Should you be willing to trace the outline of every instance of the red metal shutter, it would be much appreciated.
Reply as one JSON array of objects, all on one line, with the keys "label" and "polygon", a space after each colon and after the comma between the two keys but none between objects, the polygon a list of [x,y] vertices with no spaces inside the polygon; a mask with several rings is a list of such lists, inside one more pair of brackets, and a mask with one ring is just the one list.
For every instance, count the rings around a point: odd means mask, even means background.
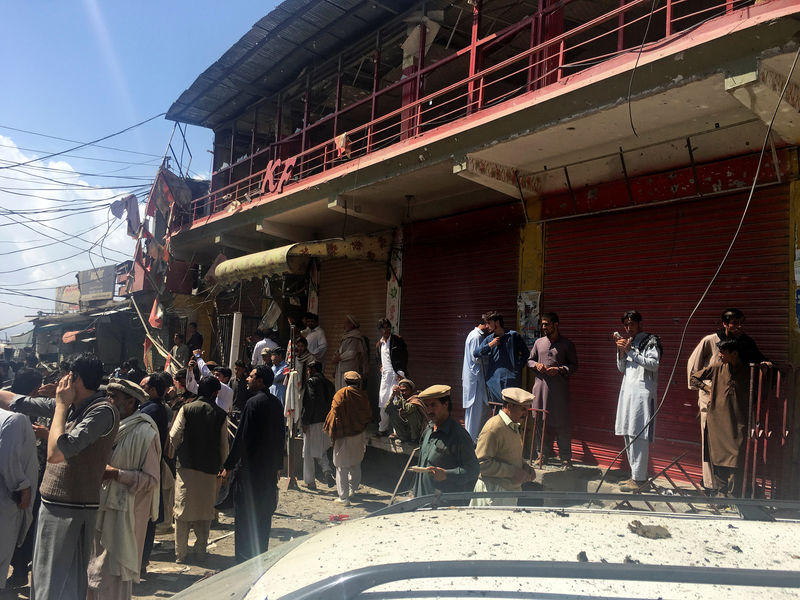
[{"label": "red metal shutter", "polygon": [[384,316],[386,301],[386,267],[385,263],[351,260],[327,260],[320,263],[319,306],[319,321],[328,341],[325,370],[327,376],[333,381],[335,366],[330,359],[338,349],[346,314],[351,314],[359,320],[361,332],[369,339],[370,363],[370,373],[367,385],[371,395],[379,380],[377,369],[374,365],[374,351],[372,347],[377,338],[377,321]]},{"label": "red metal shutter", "polygon": [[519,228],[506,221],[504,229],[486,232],[487,218],[475,221],[475,227],[457,226],[450,220],[443,220],[422,231],[416,223],[413,232],[405,237],[400,332],[406,341],[409,352],[409,375],[419,389],[435,384],[446,384],[452,387],[453,413],[457,419],[463,419],[461,377],[465,340],[481,313],[497,309],[504,315],[507,328],[515,328],[518,275]]},{"label": "red metal shutter", "polygon": [[[679,346],[683,326],[731,242],[747,198],[742,194],[551,223],[546,226],[543,310],[558,312],[562,333],[576,344],[580,367],[571,384],[574,454],[586,463],[607,464],[623,446],[613,431],[621,376],[615,367],[612,331],[622,331],[620,317],[625,310],[636,309],[642,313],[644,330],[661,336],[664,348],[659,375],[659,400],[663,393]],[[690,324],[666,401],[656,420],[656,441],[651,451],[651,465],[659,470],[684,450],[689,452],[684,464],[692,467],[690,474],[699,475],[700,465],[696,394],[687,389],[686,362],[701,337],[719,329],[719,316],[726,307],[738,307],[747,315],[746,329],[766,356],[780,365],[788,361],[788,187],[776,186],[756,193],[736,244],[716,283]]]}]

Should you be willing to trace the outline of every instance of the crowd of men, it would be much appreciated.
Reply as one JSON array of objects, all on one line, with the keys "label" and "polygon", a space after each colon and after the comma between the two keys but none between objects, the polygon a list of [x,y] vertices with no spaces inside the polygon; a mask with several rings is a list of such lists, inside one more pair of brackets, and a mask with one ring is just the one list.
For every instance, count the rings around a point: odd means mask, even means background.
[{"label": "crowd of men", "polygon": [[[145,575],[156,532],[175,532],[175,562],[204,559],[210,528],[219,508],[235,508],[235,560],[244,561],[266,551],[287,447],[287,423],[303,434],[303,481],[307,490],[317,490],[317,480],[337,489],[336,501],[348,506],[360,487],[368,424],[378,420],[378,433],[420,446],[412,492],[414,497],[443,492],[517,492],[537,475],[523,456],[522,425],[533,411],[541,415],[534,443],[544,459],[554,458],[554,443],[561,466],[572,469],[569,380],[579,368],[575,345],[561,334],[558,314],[549,311],[541,316],[541,336],[529,350],[520,334],[505,327],[503,316],[496,312],[484,314],[466,338],[462,382],[465,425],[455,420],[450,386],[437,384],[418,391],[407,372],[408,350],[387,319],[380,320],[374,358],[380,374],[377,420],[365,389],[369,366],[369,345],[355,316],[345,315],[339,347],[330,359],[335,366],[334,382],[324,376],[328,341],[315,313],[303,316],[304,330],[283,350],[269,332],[259,331],[251,361],[237,360],[232,369],[205,360],[196,327],[176,336],[166,371],[145,374],[132,359],[108,378],[99,359],[88,353],[62,364],[57,383],[43,385],[34,361],[13,371],[0,361],[0,375],[11,390],[0,392],[0,574],[14,567],[7,583],[13,588],[28,584],[30,566],[32,599],[77,598],[131,598],[133,584]],[[706,486],[728,496],[739,491],[751,362],[770,366],[743,328],[744,315],[735,308],[722,313],[722,329],[702,339],[686,365],[689,387],[698,391]],[[641,313],[629,310],[620,317],[625,334],[614,333],[617,367],[622,376],[614,432],[623,438],[632,476],[619,487],[638,492],[648,480],[648,450],[654,438],[659,364],[663,353],[660,338],[643,330]],[[483,495],[472,500],[472,505],[516,504],[514,494]],[[524,367],[532,375],[532,390],[522,389]],[[195,533],[196,543],[189,549],[189,530]]]}]

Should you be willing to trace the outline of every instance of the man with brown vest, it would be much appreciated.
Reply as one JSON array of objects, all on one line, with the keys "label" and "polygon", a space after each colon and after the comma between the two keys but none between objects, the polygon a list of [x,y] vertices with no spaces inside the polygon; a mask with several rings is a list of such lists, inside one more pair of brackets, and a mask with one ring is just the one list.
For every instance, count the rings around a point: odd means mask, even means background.
[{"label": "man with brown vest", "polygon": [[[72,363],[70,373],[60,380],[54,398],[32,398],[11,396],[11,410],[31,416],[52,417],[47,450],[47,464],[40,489],[42,502],[39,513],[34,552],[31,598],[35,600],[82,599],[87,596],[87,568],[94,535],[100,496],[100,486],[118,429],[119,415],[112,403],[108,402],[104,391],[99,391],[103,374],[102,362],[93,354],[82,354]],[[0,394],[0,407],[10,399]]]},{"label": "man with brown vest", "polygon": [[199,381],[197,399],[182,406],[170,430],[170,446],[177,451],[177,470],[174,511],[175,521],[175,542],[176,562],[183,563],[187,559],[189,530],[193,528],[197,539],[193,551],[198,559],[204,560],[211,522],[215,515],[214,507],[217,491],[217,476],[228,453],[227,414],[214,402],[222,384],[213,375],[205,375]]}]

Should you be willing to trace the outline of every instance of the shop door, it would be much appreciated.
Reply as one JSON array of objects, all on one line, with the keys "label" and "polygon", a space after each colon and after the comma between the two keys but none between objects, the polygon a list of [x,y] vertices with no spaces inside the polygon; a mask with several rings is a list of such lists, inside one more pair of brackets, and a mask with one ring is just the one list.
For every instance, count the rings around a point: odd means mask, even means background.
[{"label": "shop door", "polygon": [[405,234],[400,331],[407,344],[409,353],[409,375],[420,390],[435,384],[444,384],[452,387],[453,416],[463,420],[461,376],[465,341],[481,314],[496,310],[503,314],[507,329],[516,329],[516,300],[518,283],[519,217],[512,209],[501,219],[497,219],[499,208],[490,213],[481,212],[425,224],[416,224]]},{"label": "shop door", "polygon": [[336,260],[329,260],[321,262],[319,290],[319,323],[325,332],[328,343],[325,368],[326,376],[333,382],[335,366],[330,359],[337,350],[342,334],[346,314],[351,314],[359,320],[362,334],[367,338],[370,369],[367,388],[370,392],[370,397],[377,397],[379,374],[375,366],[374,344],[378,336],[376,327],[378,320],[384,317],[386,302],[386,264],[379,262]]},{"label": "shop door", "polygon": [[616,367],[612,332],[623,331],[620,318],[625,310],[636,309],[643,315],[643,329],[661,336],[664,350],[659,372],[659,401],[668,385],[670,389],[656,423],[656,441],[651,450],[651,469],[659,470],[683,452],[689,453],[682,462],[694,477],[700,474],[699,426],[696,393],[687,389],[686,363],[692,351],[702,337],[719,329],[719,316],[728,307],[738,307],[747,315],[746,330],[756,341],[764,354],[776,363],[786,363],[788,350],[787,309],[788,189],[783,185],[756,193],[735,246],[712,289],[690,323],[680,353],[681,333],[689,316],[719,264],[735,232],[746,201],[744,194],[549,223],[546,227],[544,279],[542,309],[559,314],[562,334],[575,342],[580,366],[571,383],[574,458],[590,464],[607,464],[624,447],[613,431],[621,376]]}]

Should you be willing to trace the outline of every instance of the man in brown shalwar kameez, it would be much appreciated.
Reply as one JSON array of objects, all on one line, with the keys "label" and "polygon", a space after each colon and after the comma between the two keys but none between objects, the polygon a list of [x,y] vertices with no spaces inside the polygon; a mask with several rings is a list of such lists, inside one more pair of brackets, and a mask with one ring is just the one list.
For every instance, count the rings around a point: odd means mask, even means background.
[{"label": "man in brown shalwar kameez", "polygon": [[741,491],[742,464],[746,435],[750,372],[749,365],[742,362],[739,352],[739,342],[734,339],[723,339],[717,345],[719,351],[718,360],[692,374],[692,385],[709,393],[709,398],[704,435],[706,457],[711,466],[717,488],[722,495],[729,496],[738,495]]}]

